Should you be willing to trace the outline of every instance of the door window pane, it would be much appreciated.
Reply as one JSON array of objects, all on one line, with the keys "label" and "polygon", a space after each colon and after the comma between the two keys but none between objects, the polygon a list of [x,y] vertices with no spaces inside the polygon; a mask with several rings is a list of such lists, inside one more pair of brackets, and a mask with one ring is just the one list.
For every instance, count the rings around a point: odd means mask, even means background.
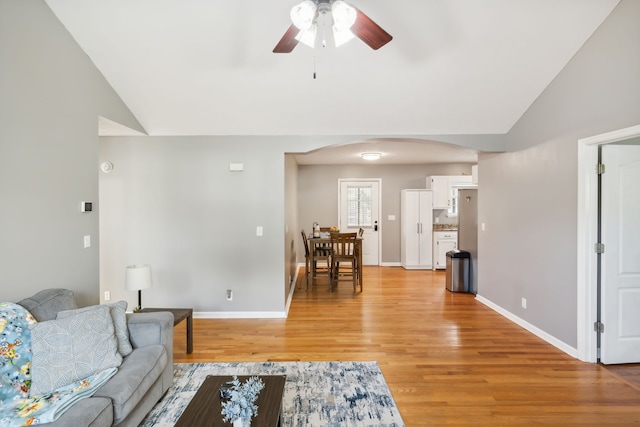
[{"label": "door window pane", "polygon": [[372,205],[371,200],[372,194],[372,190],[371,186],[347,186],[347,225],[349,228],[358,227],[372,227]]}]

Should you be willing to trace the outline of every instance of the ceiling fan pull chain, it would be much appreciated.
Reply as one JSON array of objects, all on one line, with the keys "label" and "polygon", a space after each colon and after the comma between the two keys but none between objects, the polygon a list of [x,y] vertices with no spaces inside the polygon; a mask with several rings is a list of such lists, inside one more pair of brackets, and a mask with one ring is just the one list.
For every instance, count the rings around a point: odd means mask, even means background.
[{"label": "ceiling fan pull chain", "polygon": [[326,13],[323,13],[322,16],[322,46],[324,49],[327,45],[326,38]]},{"label": "ceiling fan pull chain", "polygon": [[316,79],[316,57],[314,54],[313,61],[313,79]]}]

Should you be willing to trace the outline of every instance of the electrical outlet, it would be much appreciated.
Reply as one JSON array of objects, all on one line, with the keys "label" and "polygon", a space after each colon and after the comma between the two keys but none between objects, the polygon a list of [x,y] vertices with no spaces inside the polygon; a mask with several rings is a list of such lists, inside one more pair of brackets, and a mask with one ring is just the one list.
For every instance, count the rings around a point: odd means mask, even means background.
[{"label": "electrical outlet", "polygon": [[527,307],[527,302],[526,298],[522,298],[521,301],[522,308],[526,309]]},{"label": "electrical outlet", "polygon": [[227,301],[232,301],[233,299],[233,294],[232,290],[227,290],[227,295],[226,293]]},{"label": "electrical outlet", "polygon": [[85,235],[83,241],[84,248],[90,248],[91,246],[91,236],[89,235]]},{"label": "electrical outlet", "polygon": [[104,294],[104,299],[105,301],[109,301],[111,298],[110,291],[105,291]]}]

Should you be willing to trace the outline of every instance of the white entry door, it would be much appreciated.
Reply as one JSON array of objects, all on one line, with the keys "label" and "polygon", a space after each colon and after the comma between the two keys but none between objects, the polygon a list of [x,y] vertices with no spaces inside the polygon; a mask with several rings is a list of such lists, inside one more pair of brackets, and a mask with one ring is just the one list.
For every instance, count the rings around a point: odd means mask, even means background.
[{"label": "white entry door", "polygon": [[602,257],[602,320],[604,327],[601,343],[601,362],[606,364],[633,363],[640,363],[640,145],[617,145],[609,144],[602,147],[602,154],[605,172],[602,176],[602,242],[605,248]]},{"label": "white entry door", "polygon": [[339,224],[340,232],[358,232],[359,228],[364,228],[363,243],[363,265],[379,265],[380,243],[380,223],[379,219],[380,199],[380,179],[348,180],[339,179]]}]

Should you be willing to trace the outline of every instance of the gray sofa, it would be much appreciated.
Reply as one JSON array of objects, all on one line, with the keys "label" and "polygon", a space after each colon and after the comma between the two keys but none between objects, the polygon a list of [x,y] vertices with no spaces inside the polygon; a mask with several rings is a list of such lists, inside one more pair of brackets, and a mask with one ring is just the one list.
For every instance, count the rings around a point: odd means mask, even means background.
[{"label": "gray sofa", "polygon": [[[137,426],[160,399],[172,384],[173,376],[173,315],[169,312],[155,312],[153,313],[127,313],[127,326],[133,351],[125,357],[116,374],[91,397],[78,401],[59,418],[55,422],[41,425],[58,427],[103,426]],[[59,311],[77,309],[72,291],[63,289],[47,289],[17,303],[30,311],[38,322],[55,319]]]}]

